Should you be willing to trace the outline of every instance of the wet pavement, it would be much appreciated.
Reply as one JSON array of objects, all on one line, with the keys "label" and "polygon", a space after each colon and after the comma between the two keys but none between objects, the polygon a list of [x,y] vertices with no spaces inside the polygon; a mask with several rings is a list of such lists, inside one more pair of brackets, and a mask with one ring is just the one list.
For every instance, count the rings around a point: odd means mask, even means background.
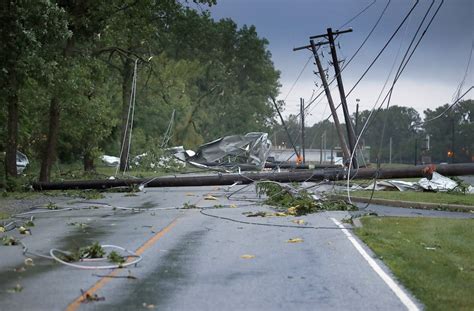
[{"label": "wet pavement", "polygon": [[[80,270],[28,253],[35,266],[26,265],[21,246],[0,246],[0,298],[2,310],[134,310],[141,309],[176,310],[406,310],[405,305],[374,271],[332,219],[342,220],[351,216],[346,212],[324,212],[298,217],[246,217],[245,212],[270,211],[268,207],[263,206],[253,187],[236,186],[231,189],[223,187],[151,188],[132,196],[122,193],[109,193],[105,199],[85,202],[72,201],[59,206],[70,210],[36,213],[32,235],[22,237],[14,230],[6,234],[19,236],[30,252],[48,255],[51,248],[70,250],[93,243],[118,245],[142,255],[143,260],[135,266],[112,270]],[[378,214],[418,216],[426,211],[371,206]],[[82,302],[81,290],[97,296],[98,301]],[[454,215],[459,213],[431,212],[437,216]],[[390,273],[379,260],[375,260],[385,272]],[[294,238],[301,239],[299,243],[288,243]],[[304,220],[304,224],[294,223],[298,219]]]}]

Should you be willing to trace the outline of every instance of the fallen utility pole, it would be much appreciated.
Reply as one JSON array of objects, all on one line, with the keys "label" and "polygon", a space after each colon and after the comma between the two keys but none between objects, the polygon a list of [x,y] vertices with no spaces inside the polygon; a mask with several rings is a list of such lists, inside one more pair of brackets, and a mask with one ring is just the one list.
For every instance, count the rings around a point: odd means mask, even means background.
[{"label": "fallen utility pole", "polygon": [[[266,180],[280,182],[292,182],[315,181],[329,180],[330,181],[342,180],[347,178],[347,170],[339,168],[334,169],[308,170],[281,172],[259,172],[235,174],[194,175],[180,176],[169,176],[152,178],[132,179],[110,180],[91,180],[75,181],[53,182],[36,182],[32,184],[34,190],[56,190],[79,189],[104,189],[116,187],[124,187],[144,184],[148,187],[171,187],[194,186],[229,185],[236,183],[247,184],[261,180]],[[416,166],[407,168],[381,169],[375,169],[361,168],[357,171],[351,170],[351,178],[358,179],[370,179],[376,176],[380,179],[391,178],[404,178],[423,177],[431,166]],[[436,171],[445,176],[474,175],[474,163],[467,163],[463,164],[452,164],[440,165],[436,167]]]}]

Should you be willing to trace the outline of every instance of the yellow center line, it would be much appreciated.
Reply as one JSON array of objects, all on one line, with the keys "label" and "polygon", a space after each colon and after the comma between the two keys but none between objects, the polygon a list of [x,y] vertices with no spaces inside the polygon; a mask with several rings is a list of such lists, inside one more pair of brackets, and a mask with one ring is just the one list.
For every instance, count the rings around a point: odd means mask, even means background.
[{"label": "yellow center line", "polygon": [[[121,270],[119,269],[115,269],[105,276],[99,280],[85,292],[66,307],[65,311],[74,311],[78,309],[83,301],[84,301],[86,296],[88,295],[92,296],[99,290],[105,286],[111,279],[114,276]],[[175,226],[178,220],[181,215],[180,215],[164,228],[142,244],[135,252],[137,255],[141,255],[148,249],[152,246],[161,238]],[[129,258],[128,261],[134,260],[134,258]]]}]

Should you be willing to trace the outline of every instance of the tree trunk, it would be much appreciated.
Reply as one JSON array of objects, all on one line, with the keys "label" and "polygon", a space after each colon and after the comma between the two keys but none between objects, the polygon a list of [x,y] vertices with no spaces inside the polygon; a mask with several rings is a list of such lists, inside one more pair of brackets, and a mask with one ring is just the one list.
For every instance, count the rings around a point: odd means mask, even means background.
[{"label": "tree trunk", "polygon": [[9,78],[10,88],[7,92],[8,92],[7,102],[8,108],[7,135],[6,153],[5,160],[5,171],[7,176],[13,177],[17,177],[16,157],[18,140],[18,124],[19,120],[18,103],[18,83],[16,75],[14,71],[9,74]]},{"label": "tree trunk", "polygon": [[55,160],[56,156],[56,147],[59,135],[60,108],[59,100],[55,95],[51,100],[50,104],[49,119],[49,130],[47,138],[47,142],[43,152],[39,181],[49,181],[51,173],[51,167]]},{"label": "tree trunk", "polygon": [[84,171],[88,172],[96,170],[95,169],[94,163],[94,159],[93,157],[89,151],[86,151],[84,155],[84,159],[83,161],[84,167]]},{"label": "tree trunk", "polygon": [[133,67],[132,61],[128,57],[124,63],[123,71],[122,90],[122,127],[121,144],[120,165],[120,169],[123,173],[128,166],[127,156],[129,152],[129,145],[128,145],[130,129],[129,125],[131,120],[127,120],[130,103],[131,90],[131,86],[133,75]]}]

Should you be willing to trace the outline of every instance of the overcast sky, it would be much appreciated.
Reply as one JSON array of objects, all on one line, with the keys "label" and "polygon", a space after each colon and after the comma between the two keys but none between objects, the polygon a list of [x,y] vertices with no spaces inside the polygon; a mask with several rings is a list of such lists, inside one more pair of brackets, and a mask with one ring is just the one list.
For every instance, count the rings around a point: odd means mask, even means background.
[{"label": "overcast sky", "polygon": [[[281,86],[279,99],[286,99],[285,115],[299,112],[299,98],[303,96],[308,101],[314,89],[319,94],[319,89],[315,85],[316,80],[320,86],[319,78],[312,73],[315,68],[312,58],[291,92],[289,91],[311,55],[307,50],[293,52],[292,48],[308,44],[309,36],[325,33],[328,26],[336,30],[375,0],[218,0],[218,4],[210,9],[213,19],[232,18],[241,28],[244,24],[256,26],[259,36],[268,39],[274,65],[281,73]],[[423,110],[440,106],[451,101],[458,85],[462,81],[472,48],[474,29],[474,0],[446,0],[437,16],[419,46],[396,86],[391,104],[415,108],[423,118]],[[354,113],[356,99],[360,99],[360,110],[372,108],[390,72],[398,51],[402,56],[432,0],[420,0],[413,13],[372,69],[348,98],[349,112]],[[346,93],[352,87],[392,34],[416,1],[410,0],[392,0],[380,23],[360,52],[342,74]],[[388,0],[376,0],[374,4],[361,15],[343,28],[351,27],[354,31],[337,37],[340,47],[337,51],[340,58],[348,60],[361,44],[381,14]],[[309,125],[323,119],[330,114],[326,99],[311,107],[311,115],[307,118]],[[467,90],[473,83],[473,58],[463,90]],[[323,65],[328,68],[329,55],[324,51]],[[333,98],[339,103],[337,88],[334,83]],[[436,0],[428,19],[441,1]],[[466,98],[474,98],[472,91]],[[329,67],[329,72],[333,74],[333,68]]]}]

